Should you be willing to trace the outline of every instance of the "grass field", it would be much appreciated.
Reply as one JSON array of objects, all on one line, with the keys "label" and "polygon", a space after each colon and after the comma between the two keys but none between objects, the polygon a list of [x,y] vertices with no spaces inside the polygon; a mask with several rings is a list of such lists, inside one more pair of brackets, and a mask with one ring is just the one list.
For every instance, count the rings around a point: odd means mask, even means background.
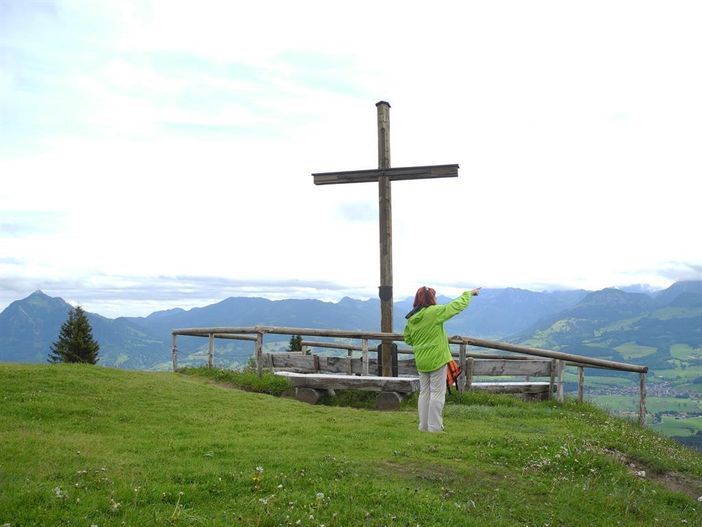
[{"label": "grass field", "polygon": [[645,346],[639,345],[632,342],[615,347],[615,349],[624,359],[629,360],[638,358],[642,358],[654,354],[657,350],[657,348],[649,346]]},{"label": "grass field", "polygon": [[691,346],[684,344],[675,344],[670,347],[670,355],[675,358],[681,360],[686,360],[692,358],[699,358],[702,354],[702,349],[698,348],[692,348]]},{"label": "grass field", "polygon": [[669,436],[679,436],[683,437],[695,434],[697,431],[702,430],[702,417],[678,418],[671,416],[663,415],[660,423],[652,425],[652,429]]},{"label": "grass field", "polygon": [[0,365],[1,406],[0,413],[0,525],[23,526],[316,526],[584,526],[699,525],[702,517],[697,497],[702,495],[702,456],[663,437],[587,405],[522,402],[514,398],[476,393],[452,398],[446,408],[445,434],[419,434],[414,410],[387,413],[339,407],[309,405],[264,394],[241,391],[204,378],[168,373],[148,373],[75,365],[20,366]]},{"label": "grass field", "polygon": [[[646,402],[646,408],[649,413],[653,413],[666,411],[673,412],[698,412],[702,411],[702,400],[667,397],[647,397]],[[593,396],[587,399],[599,407],[609,410],[617,410],[634,411],[638,412],[639,406],[639,396],[623,396],[613,395],[611,396]]]},{"label": "grass field", "polygon": [[673,382],[683,382],[694,379],[698,377],[702,377],[702,366],[697,366],[683,367],[681,363],[679,368],[662,369],[656,370],[653,373],[655,378],[666,380]]}]

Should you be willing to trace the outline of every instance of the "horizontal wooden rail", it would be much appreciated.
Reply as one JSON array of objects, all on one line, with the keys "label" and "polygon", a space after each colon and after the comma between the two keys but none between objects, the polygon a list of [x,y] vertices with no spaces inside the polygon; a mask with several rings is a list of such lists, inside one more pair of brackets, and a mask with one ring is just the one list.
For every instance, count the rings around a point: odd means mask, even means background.
[{"label": "horizontal wooden rail", "polygon": [[[363,351],[363,347],[358,345],[334,342],[308,341],[303,340],[301,346],[326,348],[331,349],[338,349],[356,351]],[[530,356],[518,355],[497,354],[481,353],[465,353],[466,357],[482,359],[514,360],[532,360]],[[413,355],[414,351],[410,348],[398,348],[398,354],[408,354]],[[452,352],[452,357],[460,357],[459,352]],[[579,363],[570,362],[568,365],[573,366],[579,366]],[[369,352],[377,352],[377,349],[369,349]]]},{"label": "horizontal wooden rail", "polygon": [[242,335],[222,334],[218,334],[213,334],[214,338],[228,339],[231,340],[252,341],[256,341],[257,337],[254,335]]},{"label": "horizontal wooden rail", "polygon": [[357,330],[348,330],[305,328],[267,326],[258,325],[253,327],[222,327],[188,328],[176,329],[171,332],[176,335],[203,336],[207,336],[212,333],[219,334],[275,334],[330,337],[337,338],[349,338],[377,340],[405,341],[403,334],[395,333],[370,332]]},{"label": "horizontal wooden rail", "polygon": [[[363,346],[334,342],[328,342],[308,341],[302,340],[302,346],[327,348],[330,349],[339,349],[353,351],[363,351]],[[398,353],[403,354],[414,354],[413,350],[409,348],[398,348]],[[368,351],[373,352],[378,351],[369,349]]]},{"label": "horizontal wooden rail", "polygon": [[522,353],[532,355],[557,359],[572,362],[578,365],[585,365],[630,372],[643,373],[648,372],[648,367],[595,358],[588,357],[567,353],[548,350],[494,341],[469,337],[453,336],[449,341],[459,343],[505,351]]}]

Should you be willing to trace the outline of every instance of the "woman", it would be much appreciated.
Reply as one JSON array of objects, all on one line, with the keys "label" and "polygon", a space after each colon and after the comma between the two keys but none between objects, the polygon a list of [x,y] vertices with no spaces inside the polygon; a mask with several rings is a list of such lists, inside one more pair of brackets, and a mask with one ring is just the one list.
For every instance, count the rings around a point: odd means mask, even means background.
[{"label": "woman", "polygon": [[416,292],[412,311],[405,316],[408,320],[404,332],[405,342],[413,347],[416,365],[420,378],[420,394],[418,403],[419,423],[419,431],[439,432],[443,431],[443,409],[445,400],[447,365],[452,359],[447,337],[443,323],[468,307],[471,297],[479,294],[479,288],[464,292],[461,296],[445,305],[436,305],[436,291],[432,288],[422,287]]}]

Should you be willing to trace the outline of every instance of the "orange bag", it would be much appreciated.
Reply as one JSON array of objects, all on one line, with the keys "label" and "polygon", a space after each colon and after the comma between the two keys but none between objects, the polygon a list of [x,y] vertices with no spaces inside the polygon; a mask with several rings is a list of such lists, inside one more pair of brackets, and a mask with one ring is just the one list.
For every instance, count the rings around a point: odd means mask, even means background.
[{"label": "orange bag", "polygon": [[450,394],[451,392],[451,385],[454,385],[458,391],[458,379],[462,371],[458,364],[455,360],[451,360],[451,361],[447,363],[447,389]]}]

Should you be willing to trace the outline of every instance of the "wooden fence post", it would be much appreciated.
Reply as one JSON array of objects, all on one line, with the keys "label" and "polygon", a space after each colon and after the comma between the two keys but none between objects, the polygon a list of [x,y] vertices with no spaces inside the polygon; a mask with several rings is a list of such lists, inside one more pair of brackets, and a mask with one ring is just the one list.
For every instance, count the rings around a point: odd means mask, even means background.
[{"label": "wooden fence post", "polygon": [[470,357],[466,359],[466,384],[465,389],[470,390],[473,382],[473,371],[474,357]]},{"label": "wooden fence post", "polygon": [[255,349],[255,355],[257,374],[259,377],[262,376],[263,367],[262,360],[263,338],[263,333],[259,332],[256,334]]},{"label": "wooden fence post", "polygon": [[578,366],[578,402],[582,403],[584,399],[584,382],[585,378],[584,371],[584,366]]},{"label": "wooden fence post", "polygon": [[210,333],[208,336],[208,368],[213,368],[214,350],[214,335]]},{"label": "wooden fence post", "polygon": [[177,335],[173,334],[172,337],[172,364],[174,373],[177,369]]},{"label": "wooden fence post", "polygon": [[461,370],[462,374],[459,378],[458,389],[459,393],[463,393],[465,391],[466,383],[467,364],[466,361],[466,344],[462,343],[459,346],[459,366]]},{"label": "wooden fence post", "polygon": [[369,376],[369,368],[368,345],[368,339],[362,339],[362,376]]},{"label": "wooden fence post", "polygon": [[640,398],[639,419],[639,423],[641,427],[645,426],[646,420],[646,373],[641,372],[640,375]]},{"label": "wooden fence post", "polygon": [[550,376],[549,391],[548,399],[551,400],[553,397],[553,392],[554,392],[557,362],[556,359],[551,359],[551,366],[550,370],[551,372]]},{"label": "wooden fence post", "polygon": [[564,384],[565,362],[561,360],[557,360],[558,382],[557,380],[558,385],[557,392],[557,399],[558,403],[563,403],[565,398],[565,393],[564,395],[565,388]]}]

